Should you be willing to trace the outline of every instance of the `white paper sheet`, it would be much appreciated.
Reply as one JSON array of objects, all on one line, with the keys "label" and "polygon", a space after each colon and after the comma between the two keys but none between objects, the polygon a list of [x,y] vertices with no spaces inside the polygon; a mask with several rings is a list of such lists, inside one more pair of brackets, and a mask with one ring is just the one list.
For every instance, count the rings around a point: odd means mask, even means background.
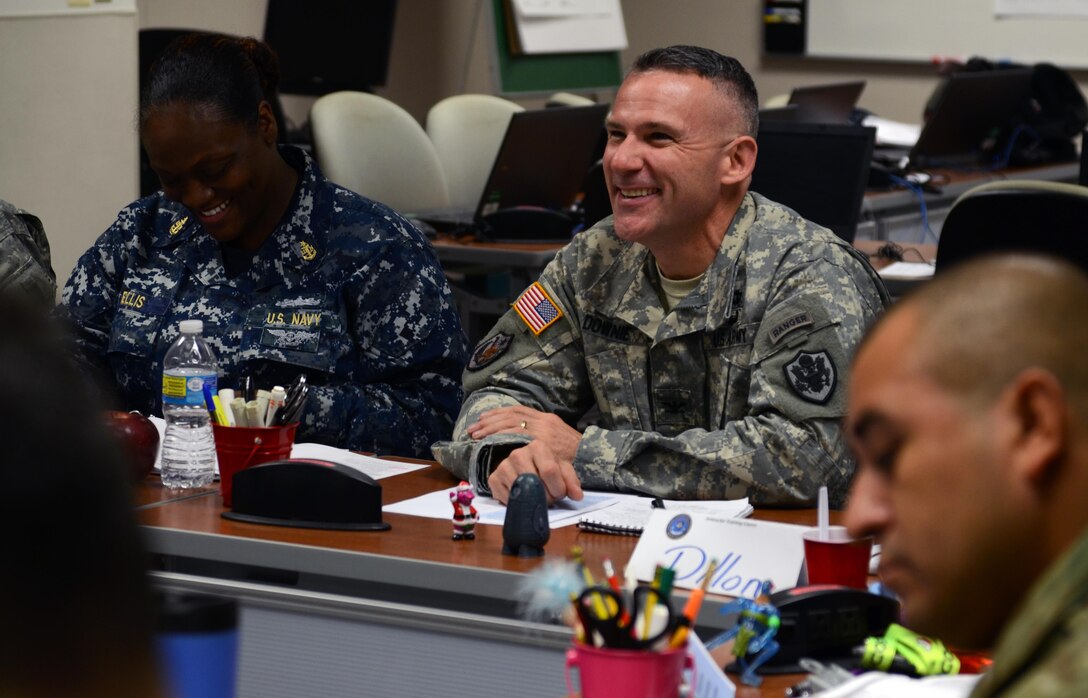
[{"label": "white paper sheet", "polygon": [[316,443],[295,443],[292,449],[290,457],[294,459],[316,459],[332,461],[352,468],[369,476],[374,479],[380,479],[402,474],[426,468],[427,464],[407,463],[366,456],[347,450]]},{"label": "white paper sheet", "polygon": [[[383,506],[383,512],[390,513],[405,514],[430,518],[450,519],[452,511],[448,493],[455,488],[451,487],[411,499]],[[585,498],[579,502],[568,499],[564,499],[548,508],[550,528],[555,528],[575,524],[580,516],[590,511],[606,506],[618,495],[592,492],[585,492]],[[477,496],[472,505],[477,509],[479,524],[501,525],[505,519],[506,507],[493,498]]]},{"label": "white paper sheet", "polygon": [[613,51],[627,49],[627,38],[620,0],[593,0],[589,2],[569,2],[538,0],[516,0],[514,4],[514,16],[519,42],[523,51],[527,54]]},{"label": "white paper sheet", "polygon": [[736,688],[708,651],[700,638],[694,633],[688,633],[688,652],[692,656],[695,670],[695,687],[693,692],[694,698],[733,698],[736,693]]},{"label": "white paper sheet", "polygon": [[863,126],[872,126],[876,128],[876,144],[903,147],[913,147],[920,136],[922,126],[915,124],[898,122],[873,115],[868,115],[862,121]]},{"label": "white paper sheet", "polygon": [[881,277],[888,279],[906,280],[913,279],[929,278],[934,275],[935,267],[931,264],[920,262],[895,262],[877,271]]},{"label": "white paper sheet", "polygon": [[[316,443],[295,443],[292,448],[290,458],[306,458],[333,461],[353,468],[377,480],[426,468],[427,464],[406,463],[365,456],[343,449]],[[148,417],[159,432],[160,446],[153,469],[156,473],[160,472],[161,458],[161,445],[165,430],[165,420],[159,417]],[[215,471],[218,476],[218,462]]]}]

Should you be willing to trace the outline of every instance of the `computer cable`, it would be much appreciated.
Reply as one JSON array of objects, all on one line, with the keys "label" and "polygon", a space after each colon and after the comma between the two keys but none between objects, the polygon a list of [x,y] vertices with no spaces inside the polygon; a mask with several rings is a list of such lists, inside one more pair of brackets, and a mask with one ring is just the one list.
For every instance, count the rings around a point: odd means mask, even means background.
[{"label": "computer cable", "polygon": [[923,189],[924,185],[897,175],[890,175],[891,181],[900,186],[910,191],[915,195],[919,202],[920,215],[922,221],[923,239],[918,242],[925,243],[927,238],[931,238],[934,244],[938,243],[938,239],[935,233],[931,229],[928,218],[928,211]]}]

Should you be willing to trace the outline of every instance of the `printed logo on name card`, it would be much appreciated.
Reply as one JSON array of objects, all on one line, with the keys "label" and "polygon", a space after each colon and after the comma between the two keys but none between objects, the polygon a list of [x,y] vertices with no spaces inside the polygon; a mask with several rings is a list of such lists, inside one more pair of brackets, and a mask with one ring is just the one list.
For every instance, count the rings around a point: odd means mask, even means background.
[{"label": "printed logo on name card", "polygon": [[688,514],[678,514],[669,521],[666,528],[666,535],[672,539],[677,539],[686,535],[691,528],[692,520]]}]

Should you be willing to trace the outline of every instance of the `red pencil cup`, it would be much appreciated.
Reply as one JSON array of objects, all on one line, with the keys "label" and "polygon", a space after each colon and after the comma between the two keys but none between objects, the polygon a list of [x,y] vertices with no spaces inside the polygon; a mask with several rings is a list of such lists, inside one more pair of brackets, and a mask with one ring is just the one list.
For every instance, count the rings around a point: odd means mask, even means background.
[{"label": "red pencil cup", "polygon": [[569,696],[576,695],[571,681],[571,669],[577,667],[581,698],[613,698],[620,695],[626,698],[676,698],[681,695],[685,670],[690,671],[687,687],[695,688],[695,674],[694,663],[686,648],[671,649],[659,652],[644,650],[630,650],[599,648],[583,645],[577,645],[566,652],[566,679]]},{"label": "red pencil cup", "polygon": [[803,532],[804,555],[809,584],[832,584],[862,589],[866,589],[873,541],[872,537],[857,539],[851,538],[843,526],[829,526],[827,540],[819,540],[819,528],[813,528]]},{"label": "red pencil cup", "polygon": [[289,458],[295,438],[297,421],[288,425],[272,427],[232,427],[213,424],[213,428],[220,473],[220,487],[224,506],[231,507],[232,480],[235,473],[253,465]]}]

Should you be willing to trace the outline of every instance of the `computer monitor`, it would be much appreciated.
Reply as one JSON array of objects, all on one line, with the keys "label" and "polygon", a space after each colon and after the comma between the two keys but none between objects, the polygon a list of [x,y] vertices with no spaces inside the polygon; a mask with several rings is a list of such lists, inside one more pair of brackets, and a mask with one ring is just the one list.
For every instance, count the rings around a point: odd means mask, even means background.
[{"label": "computer monitor", "polygon": [[1031,94],[1032,69],[1004,69],[989,71],[951,73],[930,98],[931,110],[926,119],[918,139],[909,154],[910,165],[917,168],[980,165],[999,143],[997,139],[1011,127],[1025,119]]},{"label": "computer monitor", "polygon": [[793,209],[805,218],[830,229],[847,242],[853,242],[867,182],[875,138],[875,128],[840,124],[766,122],[761,124],[757,139],[758,151],[750,189]]},{"label": "computer monitor", "polygon": [[841,123],[848,123],[855,107],[866,84],[864,80],[848,82],[798,87],[793,89],[787,104],[799,108],[803,120],[814,122]]},{"label": "computer monitor", "polygon": [[373,87],[386,84],[397,0],[268,0],[263,38],[278,54],[281,74],[279,92],[286,94],[321,95],[341,90],[372,91]]}]

